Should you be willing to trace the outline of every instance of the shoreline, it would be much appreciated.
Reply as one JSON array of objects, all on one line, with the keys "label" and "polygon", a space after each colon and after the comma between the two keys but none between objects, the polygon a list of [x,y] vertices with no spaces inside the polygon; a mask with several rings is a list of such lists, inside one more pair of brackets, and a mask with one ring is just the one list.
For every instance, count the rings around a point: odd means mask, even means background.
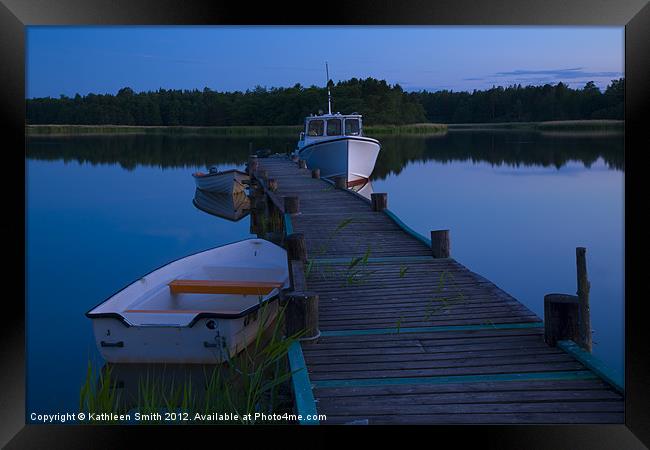
[{"label": "shoreline", "polygon": [[[270,126],[143,126],[121,125],[60,125],[56,124],[36,125],[25,124],[26,136],[53,136],[163,134],[222,136],[226,137],[269,136],[296,136],[302,129],[302,125]],[[453,131],[507,130],[564,133],[622,133],[624,129],[624,120],[568,120],[566,121],[527,122],[471,123],[453,124],[421,123],[402,125],[365,125],[366,134],[382,136],[391,135],[438,135]]]}]

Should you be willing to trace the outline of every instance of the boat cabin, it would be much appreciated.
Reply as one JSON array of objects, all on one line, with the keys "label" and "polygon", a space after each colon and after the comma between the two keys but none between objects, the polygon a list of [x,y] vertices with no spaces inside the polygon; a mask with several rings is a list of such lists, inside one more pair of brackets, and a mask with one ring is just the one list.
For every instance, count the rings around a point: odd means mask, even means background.
[{"label": "boat cabin", "polygon": [[300,141],[315,140],[322,138],[348,136],[362,136],[362,116],[355,113],[347,115],[337,114],[314,115],[305,118],[305,128],[300,135]]}]

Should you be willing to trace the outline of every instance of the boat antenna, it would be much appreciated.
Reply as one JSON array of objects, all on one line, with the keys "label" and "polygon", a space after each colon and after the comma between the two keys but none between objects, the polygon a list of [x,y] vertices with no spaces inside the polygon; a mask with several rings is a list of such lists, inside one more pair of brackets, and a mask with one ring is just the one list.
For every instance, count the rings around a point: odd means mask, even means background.
[{"label": "boat antenna", "polygon": [[327,82],[326,82],[328,98],[328,114],[330,115],[332,114],[331,109],[331,96],[329,84],[329,79],[328,64],[326,61],[326,68]]}]

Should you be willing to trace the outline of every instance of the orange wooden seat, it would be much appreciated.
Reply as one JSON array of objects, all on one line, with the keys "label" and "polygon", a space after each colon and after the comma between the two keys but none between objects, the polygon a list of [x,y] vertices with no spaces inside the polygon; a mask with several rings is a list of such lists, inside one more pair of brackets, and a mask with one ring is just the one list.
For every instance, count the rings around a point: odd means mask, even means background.
[{"label": "orange wooden seat", "polygon": [[264,295],[270,293],[273,289],[282,287],[282,282],[235,281],[196,280],[179,280],[174,280],[169,283],[170,290],[172,294],[185,293],[224,294],[237,294],[242,295],[249,294]]}]

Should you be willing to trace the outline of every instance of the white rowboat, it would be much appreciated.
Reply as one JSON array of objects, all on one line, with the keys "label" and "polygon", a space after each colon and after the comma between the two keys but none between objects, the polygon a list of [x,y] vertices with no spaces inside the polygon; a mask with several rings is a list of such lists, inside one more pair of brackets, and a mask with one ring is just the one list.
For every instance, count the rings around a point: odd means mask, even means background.
[{"label": "white rowboat", "polygon": [[289,286],[286,250],[264,239],[248,239],[191,255],[172,262],[140,278],[85,314],[92,320],[97,346],[104,359],[114,363],[182,363],[217,364],[238,353],[251,343],[260,327],[268,326],[277,315],[279,291]]},{"label": "white rowboat", "polygon": [[244,172],[235,169],[221,172],[217,171],[212,168],[209,173],[196,172],[193,175],[197,188],[206,191],[230,194],[244,191],[245,187],[245,182],[249,181],[249,176]]}]

